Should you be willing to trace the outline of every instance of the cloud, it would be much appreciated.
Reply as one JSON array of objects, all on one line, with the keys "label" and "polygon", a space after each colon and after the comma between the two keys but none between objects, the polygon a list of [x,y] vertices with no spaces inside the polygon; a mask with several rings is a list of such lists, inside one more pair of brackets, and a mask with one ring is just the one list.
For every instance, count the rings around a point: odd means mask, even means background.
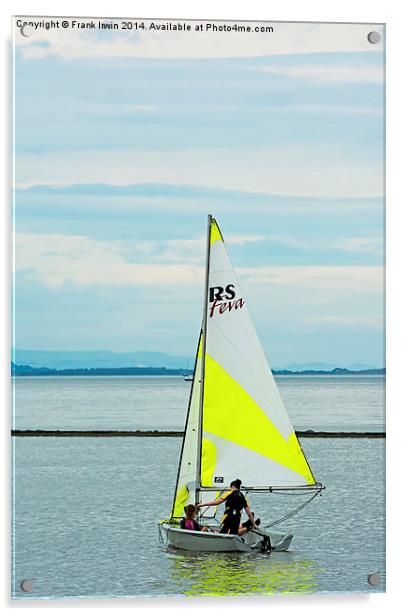
[{"label": "cloud", "polygon": [[[259,193],[196,185],[176,184],[109,184],[103,183],[81,184],[43,184],[31,183],[16,185],[15,196],[18,208],[25,207],[28,213],[34,208],[37,213],[41,211],[40,204],[46,204],[54,210],[57,204],[67,204],[71,208],[79,207],[82,211],[88,211],[88,206],[99,215],[104,209],[112,211],[133,211],[133,203],[138,209],[144,206],[147,210],[154,205],[165,211],[172,210],[180,212],[184,209],[188,210],[189,203],[197,210],[204,211],[209,204],[218,205],[226,204],[233,210],[240,209],[242,213],[252,211],[296,212],[301,209],[313,213],[318,212],[325,213],[345,211],[349,214],[352,209],[362,215],[366,211],[375,210],[381,212],[383,205],[381,197],[318,197],[272,193]],[[256,241],[266,238],[292,245],[305,245],[296,240],[294,234],[283,234],[279,235],[259,236],[251,235],[247,237]],[[231,241],[236,237],[244,237],[231,235]],[[366,238],[355,238],[360,241]]]},{"label": "cloud", "polygon": [[[204,280],[205,238],[174,240],[162,242],[147,241],[136,244],[134,250],[137,256],[142,255],[146,256],[148,262],[133,262],[127,253],[125,242],[101,241],[77,235],[18,233],[16,237],[16,271],[23,271],[33,274],[44,284],[51,287],[61,286],[67,282],[73,282],[78,285],[137,285],[144,286],[163,285],[167,286],[197,284]],[[260,240],[260,236],[232,236],[232,243],[243,245],[248,242]]]},{"label": "cloud", "polygon": [[[346,237],[323,241],[323,237],[314,237],[314,240],[310,237],[302,239],[300,235],[268,235],[265,239],[288,248],[294,248],[306,251],[318,250],[325,251],[328,255],[332,250],[344,252],[381,256],[384,250],[384,240],[381,234],[381,227],[376,229],[379,235],[378,237]],[[349,205],[343,204],[351,211],[351,203]],[[360,216],[365,215],[360,212]]]},{"label": "cloud", "polygon": [[43,284],[52,287],[61,286],[67,282],[72,282],[78,285],[138,285],[142,286],[165,285],[187,285],[203,281],[203,268],[185,264],[181,265],[164,264],[132,263],[126,260],[124,246],[118,242],[95,241],[83,236],[67,236],[55,234],[16,234],[16,270],[34,274]]},{"label": "cloud", "polygon": [[291,288],[298,288],[322,290],[332,289],[347,290],[355,292],[383,292],[384,268],[380,266],[313,266],[282,266],[238,269],[239,274],[244,277],[247,284],[264,287],[271,286],[283,286]]},{"label": "cloud", "polygon": [[[100,241],[81,235],[20,233],[16,235],[16,285],[18,301],[16,307],[17,343],[24,348],[110,348],[117,350],[139,348],[170,351],[173,347],[184,353],[189,352],[198,330],[202,309],[205,268],[204,263],[205,238],[190,240],[174,240],[172,244],[149,242]],[[275,365],[306,358],[330,360],[338,348],[340,358],[377,357],[383,324],[383,268],[372,266],[291,266],[236,267],[241,288],[257,330]],[[235,242],[256,241],[258,236],[237,236]],[[194,260],[179,260],[179,255],[194,252]],[[165,260],[169,251],[171,261]],[[129,254],[128,247],[132,247],[133,254]]]},{"label": "cloud", "polygon": [[306,322],[310,322],[316,324],[331,324],[348,326],[363,325],[369,328],[381,327],[383,324],[383,318],[382,314],[347,314],[313,314],[305,318]]},{"label": "cloud", "polygon": [[[238,268],[242,291],[247,300],[250,312],[263,341],[268,346],[270,333],[282,332],[281,343],[289,345],[289,353],[291,352],[293,337],[300,337],[301,333],[311,332],[311,341],[318,335],[325,337],[332,333],[338,333],[345,341],[345,333],[349,332],[351,337],[347,344],[353,345],[352,341],[357,332],[376,333],[382,332],[384,325],[384,268],[376,266],[291,266],[248,268]],[[331,354],[333,345],[339,343],[332,341],[326,352]],[[358,341],[362,348],[366,342]],[[306,337],[306,352],[309,344]],[[315,338],[314,345],[319,346]]]},{"label": "cloud", "polygon": [[320,196],[332,197],[355,196],[376,196],[384,193],[381,153],[380,147],[373,158],[364,159],[353,150],[333,144],[306,143],[304,147],[291,145],[257,149],[213,148],[158,151],[119,149],[102,150],[54,151],[45,154],[31,153],[19,153],[16,169],[16,182],[18,186],[40,184],[107,183],[118,185],[138,183],[181,184],[254,193]]},{"label": "cloud", "polygon": [[[26,26],[24,32],[28,37],[21,34],[19,27],[15,26],[15,41],[26,59],[39,59],[49,56],[56,55],[67,60],[117,58],[159,58],[164,59],[181,58],[227,58],[319,53],[330,52],[353,52],[364,51],[370,53],[375,53],[383,49],[382,41],[376,45],[369,44],[367,34],[375,27],[367,24],[339,24],[323,23],[319,24],[267,22],[237,22],[239,26],[251,27],[254,31],[256,26],[272,25],[274,32],[268,32],[205,31],[207,20],[189,20],[185,23],[191,26],[192,31],[156,31],[150,29],[151,20],[143,20],[145,30],[98,30],[88,31],[73,26],[70,18],[70,29],[54,29],[34,28],[34,24]],[[39,18],[21,17],[18,23],[40,21]],[[204,32],[195,32],[195,23],[204,23]],[[376,24],[375,29],[383,35],[383,26]],[[160,25],[167,24],[167,20],[152,20]],[[184,23],[184,20],[171,20],[172,23]],[[214,21],[216,27],[222,26],[222,22]],[[114,23],[121,25],[121,20],[113,19]],[[228,27],[234,22],[227,22]]]},{"label": "cloud", "polygon": [[288,105],[284,104],[280,106],[263,106],[263,110],[268,110],[272,113],[281,114],[305,114],[320,115],[325,114],[326,117],[333,115],[338,116],[355,116],[359,117],[364,116],[374,116],[381,117],[384,113],[384,109],[380,106],[359,106],[355,105],[329,104],[310,104]]},{"label": "cloud", "polygon": [[384,250],[384,241],[383,237],[353,237],[342,239],[340,242],[332,244],[331,247],[344,251],[351,252],[364,253],[376,255],[382,254]]},{"label": "cloud", "polygon": [[343,65],[335,66],[328,64],[288,66],[250,67],[251,71],[287,77],[320,82],[328,82],[351,83],[355,84],[364,83],[383,83],[384,79],[384,71],[382,65],[368,66],[357,66]]},{"label": "cloud", "polygon": [[[162,262],[190,262],[203,263],[205,256],[205,248],[206,242],[205,237],[200,237],[195,239],[177,239],[161,241],[147,241],[139,243],[135,247],[135,252],[146,255],[151,258],[153,257]],[[257,235],[230,235],[225,235],[225,241],[232,246],[240,246],[265,240],[267,236]]]},{"label": "cloud", "polygon": [[244,246],[246,244],[250,243],[259,242],[268,239],[268,237],[263,235],[229,235],[224,238],[228,243],[227,244]]},{"label": "cloud", "polygon": [[[182,286],[203,284],[204,275],[203,252],[206,240],[199,238],[192,240],[173,240],[162,245],[162,249],[155,257],[155,261],[143,263],[139,260],[129,260],[124,242],[92,240],[88,237],[75,235],[21,233],[16,235],[16,271],[23,271],[36,277],[44,284],[51,287],[61,286],[67,282],[73,282],[78,285],[97,285]],[[381,292],[383,283],[383,268],[379,266],[282,266],[264,267],[238,268],[239,277],[249,286],[264,288],[276,286],[322,290],[328,289],[351,290],[355,292]],[[157,246],[151,242],[141,242],[136,247],[139,253],[148,254]],[[258,241],[261,236],[234,236],[234,243],[243,244],[250,241]],[[186,258],[186,253],[196,251],[192,259]]]}]

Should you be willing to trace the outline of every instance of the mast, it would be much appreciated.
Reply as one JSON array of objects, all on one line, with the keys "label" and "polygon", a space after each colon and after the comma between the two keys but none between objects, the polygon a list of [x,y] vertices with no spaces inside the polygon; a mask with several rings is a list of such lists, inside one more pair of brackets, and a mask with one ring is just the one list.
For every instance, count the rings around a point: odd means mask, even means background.
[{"label": "mast", "polygon": [[197,455],[196,482],[196,500],[195,505],[197,506],[200,501],[201,473],[202,436],[202,421],[204,394],[205,372],[205,359],[206,347],[207,325],[208,296],[209,288],[210,247],[210,233],[212,217],[209,213],[208,217],[207,228],[206,270],[205,275],[204,304],[203,314],[202,337],[201,377],[201,383],[199,405],[199,417],[198,432]]}]

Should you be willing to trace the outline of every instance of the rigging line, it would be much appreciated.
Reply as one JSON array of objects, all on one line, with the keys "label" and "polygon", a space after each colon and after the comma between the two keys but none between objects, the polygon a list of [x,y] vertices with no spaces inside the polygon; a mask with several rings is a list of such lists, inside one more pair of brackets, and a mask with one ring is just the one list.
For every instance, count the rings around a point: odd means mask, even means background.
[{"label": "rigging line", "polygon": [[280,523],[286,520],[295,515],[299,512],[306,506],[317,496],[321,493],[322,489],[321,489],[316,492],[305,502],[301,505],[284,516],[264,526],[264,528],[269,528],[275,526]]},{"label": "rigging line", "polygon": [[[212,506],[213,505],[209,505],[204,511],[204,513],[201,513],[199,517],[200,517],[201,520],[205,515],[205,514]],[[226,491],[224,490],[223,490],[219,493],[218,498]],[[216,512],[213,517],[214,519],[216,516]],[[213,506],[217,508],[219,506]]]}]

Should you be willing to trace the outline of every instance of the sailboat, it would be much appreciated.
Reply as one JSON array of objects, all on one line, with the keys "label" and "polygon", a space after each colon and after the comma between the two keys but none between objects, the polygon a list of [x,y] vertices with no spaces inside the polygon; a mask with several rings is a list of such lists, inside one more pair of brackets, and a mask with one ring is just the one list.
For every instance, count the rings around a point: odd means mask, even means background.
[{"label": "sailboat", "polygon": [[[159,523],[159,536],[163,545],[180,549],[210,552],[249,552],[263,549],[267,544],[274,550],[283,551],[288,549],[293,537],[291,533],[274,528],[280,522],[297,512],[321,492],[324,486],[316,481],[290,421],[248,312],[246,300],[240,289],[239,281],[231,264],[222,234],[216,220],[209,214],[207,232],[206,269],[203,317],[197,348],[192,384],[172,508],[169,519]],[[243,536],[219,533],[219,523],[215,516],[217,510],[200,509],[203,514],[199,521],[201,525],[207,524],[210,531],[193,531],[181,529],[179,525],[186,505],[207,502],[229,490],[231,481],[239,476],[243,482],[242,489],[245,493],[262,492],[269,494],[277,492],[306,493],[309,499],[300,506],[267,526],[251,530]]]}]

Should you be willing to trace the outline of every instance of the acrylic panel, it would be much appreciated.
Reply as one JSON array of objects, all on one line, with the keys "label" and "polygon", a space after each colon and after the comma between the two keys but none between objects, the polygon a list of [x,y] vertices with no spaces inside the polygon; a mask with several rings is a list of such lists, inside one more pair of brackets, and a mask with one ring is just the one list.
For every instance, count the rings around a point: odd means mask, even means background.
[{"label": "acrylic panel", "polygon": [[12,418],[12,597],[18,599],[213,596],[263,596],[277,594],[373,593],[385,592],[384,130],[385,24],[19,16],[13,18],[14,108]]}]

